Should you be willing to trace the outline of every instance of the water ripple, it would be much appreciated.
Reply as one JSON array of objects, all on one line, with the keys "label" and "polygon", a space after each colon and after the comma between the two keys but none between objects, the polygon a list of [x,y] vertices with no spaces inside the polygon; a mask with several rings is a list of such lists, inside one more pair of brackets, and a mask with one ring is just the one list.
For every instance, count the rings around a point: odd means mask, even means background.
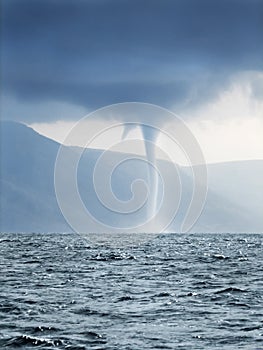
[{"label": "water ripple", "polygon": [[31,349],[35,348],[76,350],[91,349],[117,350],[154,349],[206,349],[210,350],[263,349],[263,256],[262,251],[263,235],[162,235],[156,239],[138,247],[120,249],[98,246],[89,246],[80,238],[72,235],[0,234],[0,349]]}]

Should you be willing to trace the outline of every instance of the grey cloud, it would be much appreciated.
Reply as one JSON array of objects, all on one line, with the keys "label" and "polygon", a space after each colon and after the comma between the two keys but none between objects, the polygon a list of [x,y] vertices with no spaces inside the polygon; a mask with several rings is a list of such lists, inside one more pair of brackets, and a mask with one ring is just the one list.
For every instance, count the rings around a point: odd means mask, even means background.
[{"label": "grey cloud", "polygon": [[194,104],[213,97],[234,72],[253,69],[262,70],[263,45],[261,40],[263,31],[262,16],[262,0],[222,0],[218,1],[204,0],[165,0],[161,1],[149,0],[100,0],[96,1],[72,0],[59,1],[55,0],[9,0],[3,1],[2,48],[2,65],[3,93],[23,101],[64,101],[88,108],[96,108],[107,104],[128,101],[139,101],[155,103],[167,107],[175,104],[179,106],[187,101]]}]

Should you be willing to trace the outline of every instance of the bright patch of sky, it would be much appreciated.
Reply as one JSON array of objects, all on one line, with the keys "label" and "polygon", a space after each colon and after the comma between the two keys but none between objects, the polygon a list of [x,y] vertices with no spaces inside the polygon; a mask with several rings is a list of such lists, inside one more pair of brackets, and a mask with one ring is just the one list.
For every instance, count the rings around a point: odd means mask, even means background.
[{"label": "bright patch of sky", "polygon": [[[263,74],[255,72],[248,72],[238,77],[224,90],[219,93],[217,98],[190,111],[186,110],[182,117],[184,117],[186,123],[198,141],[203,151],[205,158],[208,163],[250,159],[263,159],[263,145],[262,141],[263,129],[263,100],[259,98],[253,89],[255,82],[262,81]],[[144,152],[143,142],[139,143],[137,148],[132,150],[126,148],[121,141],[123,127],[117,127],[109,130],[96,138],[88,147],[106,149],[117,143],[121,144],[116,148],[120,151],[137,153],[140,154]],[[34,123],[30,124],[37,132],[57,141],[63,143],[68,133],[77,121],[59,120],[55,122],[45,123]],[[174,161],[180,164],[187,164],[187,160],[180,149],[173,144],[166,136],[161,133],[158,139],[158,146],[170,155]],[[92,128],[95,124],[102,129],[107,128],[110,124],[107,120],[89,120],[89,127]],[[143,139],[139,129],[132,129],[128,135],[128,139]],[[75,140],[71,145],[77,146],[82,144],[85,135],[79,135],[79,138]]]}]

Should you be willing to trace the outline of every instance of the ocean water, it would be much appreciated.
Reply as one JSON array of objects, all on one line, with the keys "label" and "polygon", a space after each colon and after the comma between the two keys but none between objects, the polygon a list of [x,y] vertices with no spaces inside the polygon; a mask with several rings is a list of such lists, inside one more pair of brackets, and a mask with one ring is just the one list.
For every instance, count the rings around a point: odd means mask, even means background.
[{"label": "ocean water", "polygon": [[263,235],[216,234],[193,235],[166,234],[139,246],[118,248],[97,246],[90,244],[77,235],[45,234],[0,234],[0,349],[107,349],[111,350],[174,349],[263,349]]}]

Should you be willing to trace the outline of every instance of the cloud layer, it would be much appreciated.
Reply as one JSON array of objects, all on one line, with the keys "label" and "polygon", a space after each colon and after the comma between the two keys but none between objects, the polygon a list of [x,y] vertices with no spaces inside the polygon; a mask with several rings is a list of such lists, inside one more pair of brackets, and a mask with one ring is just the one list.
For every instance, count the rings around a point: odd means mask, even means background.
[{"label": "cloud layer", "polygon": [[[137,101],[155,103],[165,107],[194,105],[210,99],[228,83],[230,77],[241,71],[250,70],[262,70],[263,45],[262,40],[263,26],[262,21],[263,5],[261,0],[222,0],[218,1],[204,0],[165,0],[161,1],[137,0],[132,1],[122,0],[66,0],[62,1],[50,0],[10,0],[3,1],[2,46],[2,71],[3,99],[15,99],[20,103],[67,103],[89,109],[101,107],[107,104],[129,101]],[[13,113],[4,117],[15,118]],[[44,120],[52,119],[52,115],[48,115]],[[31,116],[27,116],[32,121],[37,121]]]}]

